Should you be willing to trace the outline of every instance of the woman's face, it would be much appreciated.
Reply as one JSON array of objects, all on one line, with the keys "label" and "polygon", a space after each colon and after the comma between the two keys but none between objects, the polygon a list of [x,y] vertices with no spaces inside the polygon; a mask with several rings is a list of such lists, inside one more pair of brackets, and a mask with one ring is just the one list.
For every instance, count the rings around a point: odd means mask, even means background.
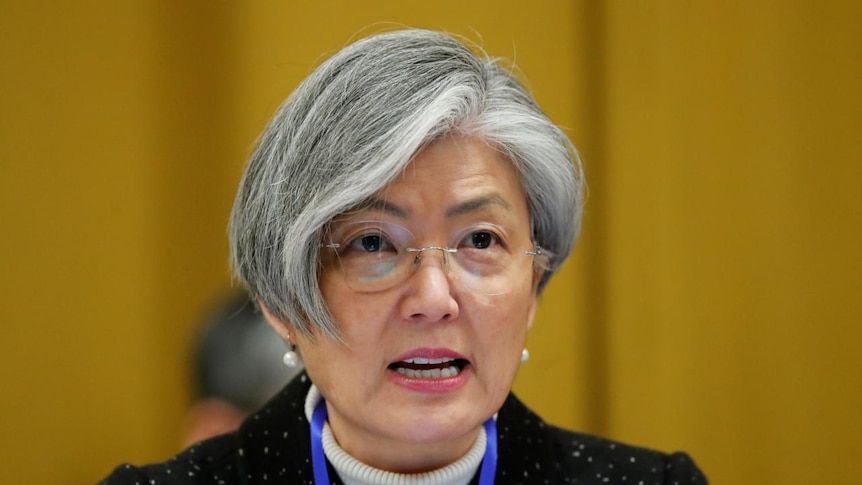
[{"label": "woman's face", "polygon": [[[463,455],[472,445],[483,422],[497,412],[510,390],[533,316],[539,275],[533,269],[533,257],[523,253],[532,250],[530,216],[517,171],[506,158],[476,138],[450,136],[432,143],[416,155],[404,173],[377,194],[369,208],[343,215],[333,222],[330,232],[337,247],[323,248],[321,290],[346,343],[342,344],[319,334],[312,340],[297,334],[298,342],[309,375],[327,401],[330,425],[340,446],[363,462],[395,471],[419,471],[447,464]],[[375,273],[369,278],[367,258],[394,257],[401,250],[403,267],[387,263],[370,264]],[[445,254],[437,248],[408,254],[403,248],[458,247],[458,253]],[[360,270],[346,268],[359,263]]]}]

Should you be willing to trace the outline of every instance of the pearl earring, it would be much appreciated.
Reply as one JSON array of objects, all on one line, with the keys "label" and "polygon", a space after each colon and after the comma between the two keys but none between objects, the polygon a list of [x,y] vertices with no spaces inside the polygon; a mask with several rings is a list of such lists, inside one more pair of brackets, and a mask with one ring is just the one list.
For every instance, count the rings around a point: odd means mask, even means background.
[{"label": "pearl earring", "polygon": [[522,364],[527,362],[528,361],[530,356],[529,352],[525,347],[522,351],[520,361]]},{"label": "pearl earring", "polygon": [[284,354],[283,359],[283,364],[289,368],[295,368],[299,363],[299,357],[296,351],[296,345],[290,342],[288,342],[289,347],[288,351]]}]

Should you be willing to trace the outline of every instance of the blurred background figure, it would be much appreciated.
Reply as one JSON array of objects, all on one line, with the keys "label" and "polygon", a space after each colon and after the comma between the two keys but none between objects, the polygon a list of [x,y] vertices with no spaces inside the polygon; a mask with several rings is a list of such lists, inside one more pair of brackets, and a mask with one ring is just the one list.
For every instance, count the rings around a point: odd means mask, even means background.
[{"label": "blurred background figure", "polygon": [[193,386],[195,393],[195,399],[188,411],[181,437],[183,447],[207,438],[236,429],[244,417],[258,409],[293,377],[302,370],[302,366],[288,368],[282,364],[282,357],[288,346],[264,320],[263,316],[243,290],[229,294],[203,321],[193,352]]}]

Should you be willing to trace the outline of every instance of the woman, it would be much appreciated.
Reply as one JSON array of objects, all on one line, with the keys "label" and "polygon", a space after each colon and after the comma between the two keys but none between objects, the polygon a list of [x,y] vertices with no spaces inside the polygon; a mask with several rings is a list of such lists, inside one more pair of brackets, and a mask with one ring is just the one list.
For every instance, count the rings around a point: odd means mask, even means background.
[{"label": "woman", "polygon": [[[702,475],[686,454],[669,455],[564,431],[543,423],[510,393],[534,314],[537,295],[569,254],[580,223],[583,185],[579,164],[571,143],[545,116],[507,68],[480,57],[448,35],[408,29],[371,37],[347,47],[316,69],[288,99],[266,129],[246,169],[231,216],[230,237],[234,269],[258,303],[268,322],[301,354],[307,370],[235,433],[200,443],[163,465],[118,468],[104,483],[582,483],[706,483]],[[284,362],[294,364],[298,356],[290,350]]]}]

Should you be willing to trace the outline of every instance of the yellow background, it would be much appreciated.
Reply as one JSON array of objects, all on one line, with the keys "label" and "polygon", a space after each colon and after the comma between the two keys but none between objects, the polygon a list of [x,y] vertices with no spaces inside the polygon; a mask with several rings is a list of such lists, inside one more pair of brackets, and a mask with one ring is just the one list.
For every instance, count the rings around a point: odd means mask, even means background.
[{"label": "yellow background", "polygon": [[862,444],[862,329],[862,169],[859,131],[862,126],[862,2],[671,2],[667,1],[425,2],[152,1],[0,2],[0,291],[3,315],[0,332],[0,483],[93,483],[121,461],[142,463],[166,458],[176,451],[181,417],[189,398],[187,353],[197,320],[229,283],[225,225],[244,159],[273,110],[316,64],[350,40],[398,24],[448,30],[476,40],[492,54],[513,58],[526,74],[536,98],[581,148],[591,189],[583,235],[573,259],[547,290],[529,344],[532,358],[519,375],[515,390],[550,422],[664,450],[687,449],[716,484],[858,484]]}]

